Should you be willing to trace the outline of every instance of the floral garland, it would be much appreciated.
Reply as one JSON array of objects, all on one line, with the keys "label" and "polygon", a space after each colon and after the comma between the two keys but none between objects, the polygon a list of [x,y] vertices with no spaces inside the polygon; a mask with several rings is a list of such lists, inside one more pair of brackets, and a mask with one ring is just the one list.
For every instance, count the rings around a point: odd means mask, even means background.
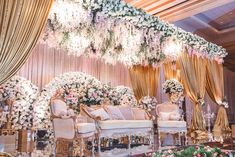
[{"label": "floral garland", "polygon": [[128,105],[135,106],[137,105],[137,101],[134,95],[133,90],[128,87],[124,86],[116,86],[116,87],[111,89],[109,94],[109,98],[112,105]]},{"label": "floral garland", "polygon": [[48,24],[41,42],[47,42],[50,46],[54,47],[66,49],[68,53],[78,55],[84,54],[93,57],[103,58],[106,62],[113,63],[119,61],[129,66],[138,64],[147,65],[145,64],[153,65],[154,67],[168,59],[174,60],[176,56],[166,55],[164,45],[169,45],[169,40],[171,41],[180,42],[177,45],[188,49],[188,53],[193,54],[222,62],[227,53],[224,48],[211,43],[196,35],[186,32],[181,29],[162,21],[157,17],[150,15],[139,9],[137,9],[126,3],[121,0],[86,0],[82,1],[70,0],[56,0],[49,17]]},{"label": "floral garland", "polygon": [[159,151],[153,154],[153,157],[186,157],[227,157],[234,156],[235,154],[233,151],[224,151],[219,148],[212,148],[208,146],[198,145],[200,146],[191,146],[185,149],[179,151],[175,150],[167,150]]},{"label": "floral garland", "polygon": [[11,118],[12,122],[12,127],[17,130],[22,129],[28,129],[32,127],[33,117],[33,104],[37,97],[39,92],[37,87],[28,80],[22,77],[18,76],[13,76],[12,78],[0,86],[0,101],[7,101],[5,100],[10,99],[14,100],[14,102],[12,108],[12,113],[13,113]]},{"label": "floral garland", "polygon": [[176,104],[181,102],[182,100],[183,102],[184,96],[184,88],[182,84],[178,81],[174,79],[169,79],[171,80],[166,80],[163,84],[162,86],[164,93],[169,94],[170,94],[170,98],[172,103],[176,103]]},{"label": "floral garland", "polygon": [[139,105],[140,107],[149,111],[153,110],[153,108],[154,110],[157,104],[157,101],[155,97],[151,96],[146,96],[142,97],[139,101]]}]

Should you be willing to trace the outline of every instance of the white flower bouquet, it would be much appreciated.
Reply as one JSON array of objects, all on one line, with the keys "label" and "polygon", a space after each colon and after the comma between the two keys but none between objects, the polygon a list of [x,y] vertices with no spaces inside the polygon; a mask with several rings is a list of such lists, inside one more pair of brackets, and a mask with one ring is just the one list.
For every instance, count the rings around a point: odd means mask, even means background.
[{"label": "white flower bouquet", "polygon": [[171,80],[166,80],[163,84],[162,86],[163,90],[163,92],[169,94],[170,96],[171,101],[172,103],[176,103],[176,104],[181,102],[182,100],[183,102],[184,96],[184,90],[183,86],[180,82],[175,79],[169,79]]},{"label": "white flower bouquet", "polygon": [[137,101],[134,95],[133,90],[128,87],[124,86],[118,86],[110,90],[109,98],[113,106],[114,105],[126,105],[135,106],[137,105]]},{"label": "white flower bouquet", "polygon": [[139,101],[139,106],[144,109],[150,111],[154,109],[155,109],[156,105],[157,105],[157,101],[155,97],[151,96],[146,96],[142,97]]}]

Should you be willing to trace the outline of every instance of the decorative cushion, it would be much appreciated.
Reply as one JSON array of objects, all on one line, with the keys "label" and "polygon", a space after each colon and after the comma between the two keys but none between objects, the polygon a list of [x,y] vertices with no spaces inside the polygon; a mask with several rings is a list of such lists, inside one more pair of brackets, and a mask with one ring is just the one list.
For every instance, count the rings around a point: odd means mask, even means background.
[{"label": "decorative cushion", "polygon": [[80,134],[86,133],[95,132],[96,128],[95,129],[95,124],[93,123],[77,123],[76,126],[78,133],[82,133]]},{"label": "decorative cushion", "polygon": [[135,121],[136,120],[149,120],[148,117],[148,116],[145,110],[138,108],[132,108],[133,113]]},{"label": "decorative cushion", "polygon": [[51,106],[52,112],[53,114],[57,116],[66,115],[67,113],[67,106],[65,102],[61,100],[57,99],[53,100],[51,105],[53,106]]},{"label": "decorative cushion", "polygon": [[121,105],[117,107],[119,108],[119,109],[126,121],[127,120],[134,120],[134,118],[131,106],[123,105]]},{"label": "decorative cushion", "polygon": [[99,127],[104,130],[109,129],[128,129],[145,128],[152,128],[153,126],[153,122],[150,120],[110,120],[106,121],[100,121],[99,123]]},{"label": "decorative cushion", "polygon": [[174,111],[179,112],[179,109],[177,105],[173,104],[170,102],[165,102],[165,103],[157,105],[156,110],[157,114],[159,114],[161,112],[176,112]]},{"label": "decorative cushion", "polygon": [[165,121],[166,121],[170,119],[171,112],[160,112],[159,115],[160,120]]},{"label": "decorative cushion", "polygon": [[170,112],[169,119],[170,120],[177,120],[175,121],[180,120],[180,114],[178,113],[172,112],[171,114]]},{"label": "decorative cushion", "polygon": [[184,121],[163,121],[159,120],[158,123],[158,127],[165,127],[169,128],[174,127],[172,128],[186,127],[186,122]]},{"label": "decorative cushion", "polygon": [[96,117],[101,117],[101,120],[107,120],[111,119],[107,112],[102,108],[95,110],[89,113],[93,116]]},{"label": "decorative cushion", "polygon": [[109,105],[105,105],[104,108],[112,119],[113,120],[124,120],[125,119],[121,112],[120,111],[118,107]]}]

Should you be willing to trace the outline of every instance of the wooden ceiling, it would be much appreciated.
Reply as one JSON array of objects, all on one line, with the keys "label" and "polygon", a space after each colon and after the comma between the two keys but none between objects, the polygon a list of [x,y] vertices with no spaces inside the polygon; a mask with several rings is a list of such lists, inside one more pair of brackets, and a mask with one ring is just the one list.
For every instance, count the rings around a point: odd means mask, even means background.
[{"label": "wooden ceiling", "polygon": [[125,0],[136,8],[141,8],[147,12],[153,15],[158,16],[163,20],[174,24],[178,26],[187,31],[195,33],[209,41],[213,42],[224,47],[228,51],[229,55],[225,59],[224,65],[230,69],[230,70],[235,71],[235,0]]}]

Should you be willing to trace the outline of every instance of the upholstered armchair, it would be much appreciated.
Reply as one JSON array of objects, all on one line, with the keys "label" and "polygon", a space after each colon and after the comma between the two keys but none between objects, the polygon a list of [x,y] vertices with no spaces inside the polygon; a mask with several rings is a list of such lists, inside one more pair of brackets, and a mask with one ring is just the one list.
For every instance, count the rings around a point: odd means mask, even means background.
[{"label": "upholstered armchair", "polygon": [[52,101],[51,99],[51,116],[54,130],[55,140],[63,139],[64,140],[72,141],[76,139],[80,139],[80,156],[83,156],[84,153],[83,148],[84,143],[84,139],[92,138],[92,143],[94,139],[95,129],[95,125],[92,123],[86,123],[82,122],[82,123],[77,122],[76,116],[73,111],[73,110],[67,108],[67,107],[66,103],[61,100],[57,99],[53,99]]},{"label": "upholstered armchair", "polygon": [[168,102],[161,104],[157,105],[156,109],[157,119],[157,126],[158,136],[159,148],[161,148],[161,138],[160,133],[169,133],[173,134],[178,133],[179,137],[179,143],[181,143],[181,135],[184,134],[185,138],[185,144],[187,144],[187,130],[186,123],[183,119],[181,114],[180,114],[178,106],[169,102]]}]

